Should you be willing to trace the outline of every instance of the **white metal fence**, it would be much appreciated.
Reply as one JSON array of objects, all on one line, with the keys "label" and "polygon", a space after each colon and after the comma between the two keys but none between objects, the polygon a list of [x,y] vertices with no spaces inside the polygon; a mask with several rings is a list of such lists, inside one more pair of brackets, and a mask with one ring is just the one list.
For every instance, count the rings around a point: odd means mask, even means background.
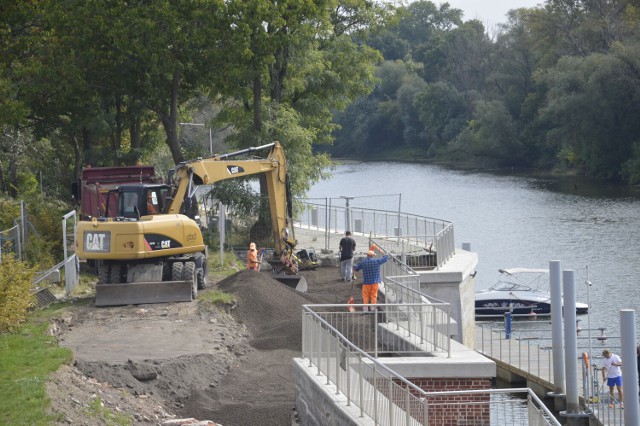
[{"label": "white metal fence", "polygon": [[65,273],[65,285],[66,293],[70,294],[79,282],[79,261],[76,255],[76,239],[77,217],[75,210],[63,215],[62,223],[63,235],[63,241],[64,257],[63,261]]},{"label": "white metal fence", "polygon": [[[303,312],[311,314],[312,318],[321,320],[329,325],[360,350],[376,357],[383,353],[392,353],[398,355],[411,355],[422,354],[426,352],[439,352],[450,355],[451,318],[450,313],[450,304],[444,303],[392,304],[387,303],[377,306],[379,310],[362,312],[363,304],[337,305],[306,305]],[[315,353],[312,339],[307,348],[310,353]],[[350,308],[354,309],[353,313]]]},{"label": "white metal fence", "polygon": [[[493,323],[481,324],[476,335],[476,350],[493,359],[506,363],[527,374],[537,377],[551,385],[555,384],[552,349],[549,343],[531,336],[524,332],[513,332],[507,340],[504,325],[497,322]],[[590,412],[602,425],[619,426],[624,424],[622,405],[616,400],[610,400],[608,388],[601,380],[601,370],[595,361],[581,356],[573,366],[566,366],[566,368],[576,368],[579,384],[580,398],[586,412]]]},{"label": "white metal fence", "polygon": [[[375,359],[384,350],[392,349],[394,354],[442,351],[435,335],[423,330],[435,330],[441,320],[446,322],[439,324],[446,328],[450,326],[440,305],[416,305],[384,305],[384,311],[360,313],[340,312],[346,305],[308,305],[303,308],[303,357],[308,360],[308,368],[315,370],[317,375],[326,377],[326,385],[335,387],[335,392],[344,396],[349,406],[353,405],[359,409],[361,417],[368,416],[377,425],[441,425],[462,424],[485,425],[559,425],[544,404],[528,389],[492,390],[449,392],[426,392]],[[391,336],[390,340],[377,337],[386,335]],[[523,393],[524,399],[512,396]],[[426,319],[434,314],[434,322]],[[449,332],[440,330],[443,335]]]},{"label": "white metal fence", "polygon": [[21,258],[22,249],[21,232],[21,228],[19,225],[15,225],[15,226],[6,230],[0,232],[0,264],[2,261],[3,257],[9,254],[13,254],[17,258]]},{"label": "white metal fence", "polygon": [[414,267],[428,267],[432,268],[441,266],[454,254],[455,248],[453,224],[444,220],[431,218],[395,211],[390,211],[331,205],[329,198],[324,204],[305,201],[301,201],[302,209],[295,219],[295,226],[321,232],[324,237],[324,248],[328,249],[336,245],[346,230],[351,230],[354,235],[363,235],[381,240],[389,252],[402,253],[404,262]]}]

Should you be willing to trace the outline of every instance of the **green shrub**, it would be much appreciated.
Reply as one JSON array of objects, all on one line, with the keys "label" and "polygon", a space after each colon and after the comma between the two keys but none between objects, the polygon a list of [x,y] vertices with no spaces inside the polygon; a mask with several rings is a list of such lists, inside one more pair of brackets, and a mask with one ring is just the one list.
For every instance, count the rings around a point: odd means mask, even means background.
[{"label": "green shrub", "polygon": [[5,230],[14,227],[14,220],[20,217],[20,213],[21,211],[19,202],[12,199],[4,198],[0,198],[0,230]]},{"label": "green shrub", "polygon": [[[63,258],[64,244],[62,237],[61,220],[64,214],[73,209],[70,205],[60,201],[43,198],[40,194],[33,194],[25,200],[28,221],[33,225],[35,232],[29,227],[28,238],[23,248],[24,260],[42,269],[46,269],[54,265]],[[19,219],[21,214],[20,201],[7,198],[0,198],[0,231],[14,227],[14,220]]]},{"label": "green shrub", "polygon": [[17,260],[11,256],[3,256],[0,266],[0,332],[4,332],[12,330],[27,319],[28,310],[34,303],[34,297],[30,292],[31,283],[35,270],[24,263]]},{"label": "green shrub", "polygon": [[44,240],[46,239],[34,236],[29,236],[29,237],[24,247],[23,258],[29,262],[32,265],[41,270],[46,270],[53,266],[57,263],[54,258],[55,248],[57,244],[55,242]]}]

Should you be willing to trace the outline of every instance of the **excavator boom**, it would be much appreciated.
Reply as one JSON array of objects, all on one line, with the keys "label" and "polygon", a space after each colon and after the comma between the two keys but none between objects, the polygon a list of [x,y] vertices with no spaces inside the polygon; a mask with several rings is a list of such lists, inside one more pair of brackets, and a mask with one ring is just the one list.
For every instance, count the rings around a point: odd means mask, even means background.
[{"label": "excavator boom", "polygon": [[[285,157],[281,145],[275,143],[222,155],[179,163],[170,175],[171,194],[160,187],[124,185],[119,189],[119,208],[126,212],[123,200],[138,200],[138,204],[132,208],[133,214],[80,221],[78,225],[78,256],[98,263],[99,283],[96,288],[96,305],[102,306],[189,300],[197,295],[197,291],[207,286],[207,250],[200,228],[195,220],[198,213],[195,193],[198,186],[247,176],[262,175],[266,181],[271,217],[271,225],[275,247],[272,262],[281,263],[288,274],[298,272],[291,258],[296,243],[293,233]],[[268,157],[258,159],[240,159],[239,156],[269,149]],[[153,205],[164,207],[162,213],[151,214]],[[154,195],[153,203],[147,207],[146,193]]]},{"label": "excavator boom", "polygon": [[[280,236],[284,229],[288,229],[291,213],[291,205],[288,195],[286,161],[283,150],[278,142],[251,148],[205,159],[199,159],[181,163],[175,169],[173,178],[176,182],[176,191],[166,213],[184,213],[184,199],[191,199],[194,186],[211,184],[220,181],[254,175],[264,175],[266,179],[271,219],[271,227],[275,244],[275,253],[279,256],[286,248]],[[236,160],[232,158],[267,149],[271,149],[267,158],[258,160]]]}]

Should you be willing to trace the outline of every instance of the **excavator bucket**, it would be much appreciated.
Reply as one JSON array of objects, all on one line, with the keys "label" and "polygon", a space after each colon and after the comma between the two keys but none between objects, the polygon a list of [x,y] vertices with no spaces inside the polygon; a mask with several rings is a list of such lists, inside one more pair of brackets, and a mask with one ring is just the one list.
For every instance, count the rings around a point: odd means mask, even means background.
[{"label": "excavator bucket", "polygon": [[192,283],[189,281],[163,281],[159,282],[145,282],[123,283],[97,284],[96,291],[95,306],[112,306],[136,304],[146,304],[176,302],[188,302],[192,300]]},{"label": "excavator bucket", "polygon": [[299,292],[306,293],[308,288],[306,278],[300,275],[288,275],[280,273],[281,274],[275,274],[274,277],[276,280],[294,289]]}]

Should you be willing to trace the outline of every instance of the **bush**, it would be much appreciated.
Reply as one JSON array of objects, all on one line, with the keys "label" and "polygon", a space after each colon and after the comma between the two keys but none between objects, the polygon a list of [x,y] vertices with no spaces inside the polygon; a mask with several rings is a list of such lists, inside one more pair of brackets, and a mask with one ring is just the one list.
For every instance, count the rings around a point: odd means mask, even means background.
[{"label": "bush", "polygon": [[26,320],[29,308],[34,305],[35,299],[30,292],[31,283],[35,270],[26,264],[17,260],[11,256],[3,256],[0,266],[0,332],[10,331]]},{"label": "bush", "polygon": [[11,228],[14,226],[14,220],[20,217],[20,203],[12,199],[4,198],[0,198],[0,230],[3,230]]},{"label": "bush", "polygon": [[[60,201],[42,198],[38,193],[26,200],[27,218],[34,228],[28,228],[28,238],[23,247],[23,259],[31,264],[36,265],[41,269],[47,269],[62,259],[65,244],[62,240],[61,220],[64,214],[72,210],[71,206]],[[19,219],[21,214],[20,201],[0,197],[0,231],[6,230],[14,226],[14,220]]]}]

